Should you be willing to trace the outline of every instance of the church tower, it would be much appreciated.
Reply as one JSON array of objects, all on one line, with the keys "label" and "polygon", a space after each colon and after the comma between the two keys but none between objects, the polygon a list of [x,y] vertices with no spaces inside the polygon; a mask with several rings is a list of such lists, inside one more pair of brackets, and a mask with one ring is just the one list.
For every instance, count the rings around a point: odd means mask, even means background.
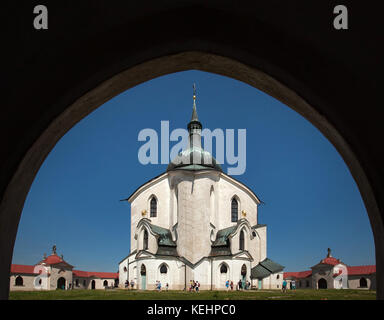
[{"label": "church tower", "polygon": [[196,90],[194,84],[192,117],[188,124],[189,138],[189,142],[188,149],[182,152],[179,159],[175,159],[180,163],[176,165],[171,164],[167,170],[170,174],[171,185],[174,185],[174,190],[177,194],[177,246],[178,254],[184,257],[191,262],[195,263],[201,258],[209,255],[211,249],[210,234],[210,203],[211,189],[217,180],[220,172],[222,172],[221,167],[217,164],[211,154],[202,149],[201,136],[202,125],[198,118],[196,106]]}]

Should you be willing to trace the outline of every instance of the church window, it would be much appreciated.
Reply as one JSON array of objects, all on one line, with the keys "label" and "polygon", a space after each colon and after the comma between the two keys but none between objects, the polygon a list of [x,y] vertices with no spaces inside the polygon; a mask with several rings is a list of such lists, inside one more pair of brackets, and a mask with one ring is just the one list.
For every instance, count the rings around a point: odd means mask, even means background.
[{"label": "church window", "polygon": [[366,288],[367,286],[367,281],[363,276],[360,280],[360,287],[362,288]]},{"label": "church window", "polygon": [[231,222],[237,222],[238,218],[238,201],[234,198],[233,200],[232,198],[231,207]]},{"label": "church window", "polygon": [[152,198],[150,202],[150,217],[157,217],[157,201],[155,197],[152,197]]},{"label": "church window", "polygon": [[165,274],[167,273],[167,266],[164,264],[162,264],[160,268],[160,273]]},{"label": "church window", "polygon": [[39,285],[43,284],[42,283],[42,279],[40,278],[38,282]]},{"label": "church window", "polygon": [[146,275],[146,268],[144,264],[142,264],[141,267],[140,274],[142,275]]},{"label": "church window", "polygon": [[278,274],[276,278],[277,279],[279,279],[280,278]]},{"label": "church window", "polygon": [[245,251],[244,242],[244,232],[245,231],[241,230],[239,240],[239,250],[243,251],[244,249]]},{"label": "church window", "polygon": [[224,264],[222,264],[220,269],[220,273],[227,273],[228,270],[226,265]]},{"label": "church window", "polygon": [[103,283],[104,287],[108,286],[108,284],[107,280],[103,280],[105,281]]},{"label": "church window", "polygon": [[143,250],[147,250],[148,248],[148,233],[146,229],[144,230],[143,241]]},{"label": "church window", "polygon": [[306,287],[309,287],[309,281],[307,279],[306,283]]},{"label": "church window", "polygon": [[124,272],[127,272],[127,268],[125,266],[124,268]]},{"label": "church window", "polygon": [[19,277],[16,277],[15,282],[15,286],[23,286],[23,278],[21,276],[17,276]]},{"label": "church window", "polygon": [[246,276],[247,270],[246,266],[247,265],[243,264],[241,270],[241,274],[242,276]]}]

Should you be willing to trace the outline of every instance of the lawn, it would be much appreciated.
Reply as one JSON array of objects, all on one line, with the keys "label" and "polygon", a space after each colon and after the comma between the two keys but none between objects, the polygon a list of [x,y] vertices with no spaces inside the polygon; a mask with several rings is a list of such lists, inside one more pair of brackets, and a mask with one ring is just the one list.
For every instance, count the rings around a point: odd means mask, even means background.
[{"label": "lawn", "polygon": [[120,289],[112,290],[72,290],[64,291],[60,290],[52,291],[14,291],[10,293],[10,300],[372,300],[376,299],[376,291],[358,290],[351,290],[347,289],[341,290],[321,290],[299,289],[283,293],[277,290],[264,290],[234,291],[230,292],[222,291],[201,291],[200,293],[179,291],[164,291],[160,292],[150,291],[139,291],[135,290],[131,291]]}]

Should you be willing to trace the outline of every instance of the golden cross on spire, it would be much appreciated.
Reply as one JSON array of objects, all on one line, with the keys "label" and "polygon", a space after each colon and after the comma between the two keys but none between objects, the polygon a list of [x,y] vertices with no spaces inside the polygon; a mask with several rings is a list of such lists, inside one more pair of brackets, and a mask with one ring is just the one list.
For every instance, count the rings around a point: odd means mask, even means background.
[{"label": "golden cross on spire", "polygon": [[193,98],[195,101],[196,97],[196,87],[194,82],[193,87]]}]

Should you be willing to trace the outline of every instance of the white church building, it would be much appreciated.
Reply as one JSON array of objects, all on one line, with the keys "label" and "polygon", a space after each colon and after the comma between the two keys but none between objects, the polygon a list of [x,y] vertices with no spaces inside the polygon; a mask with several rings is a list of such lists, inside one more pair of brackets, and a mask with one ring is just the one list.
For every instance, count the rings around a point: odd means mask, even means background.
[{"label": "white church building", "polygon": [[223,172],[220,166],[209,152],[202,149],[201,140],[202,125],[198,119],[194,94],[192,118],[188,125],[189,137],[189,147],[183,151],[169,164],[167,171],[142,185],[127,200],[131,205],[131,251],[119,264],[119,284],[122,288],[126,282],[134,281],[136,288],[144,290],[154,290],[156,281],[161,281],[163,288],[168,282],[170,290],[181,290],[188,288],[191,280],[199,281],[201,290],[213,290],[224,289],[226,280],[236,283],[249,281],[254,288],[273,289],[281,288],[284,267],[267,258],[267,226],[258,222],[258,207],[261,201],[252,190],[242,183]]}]

